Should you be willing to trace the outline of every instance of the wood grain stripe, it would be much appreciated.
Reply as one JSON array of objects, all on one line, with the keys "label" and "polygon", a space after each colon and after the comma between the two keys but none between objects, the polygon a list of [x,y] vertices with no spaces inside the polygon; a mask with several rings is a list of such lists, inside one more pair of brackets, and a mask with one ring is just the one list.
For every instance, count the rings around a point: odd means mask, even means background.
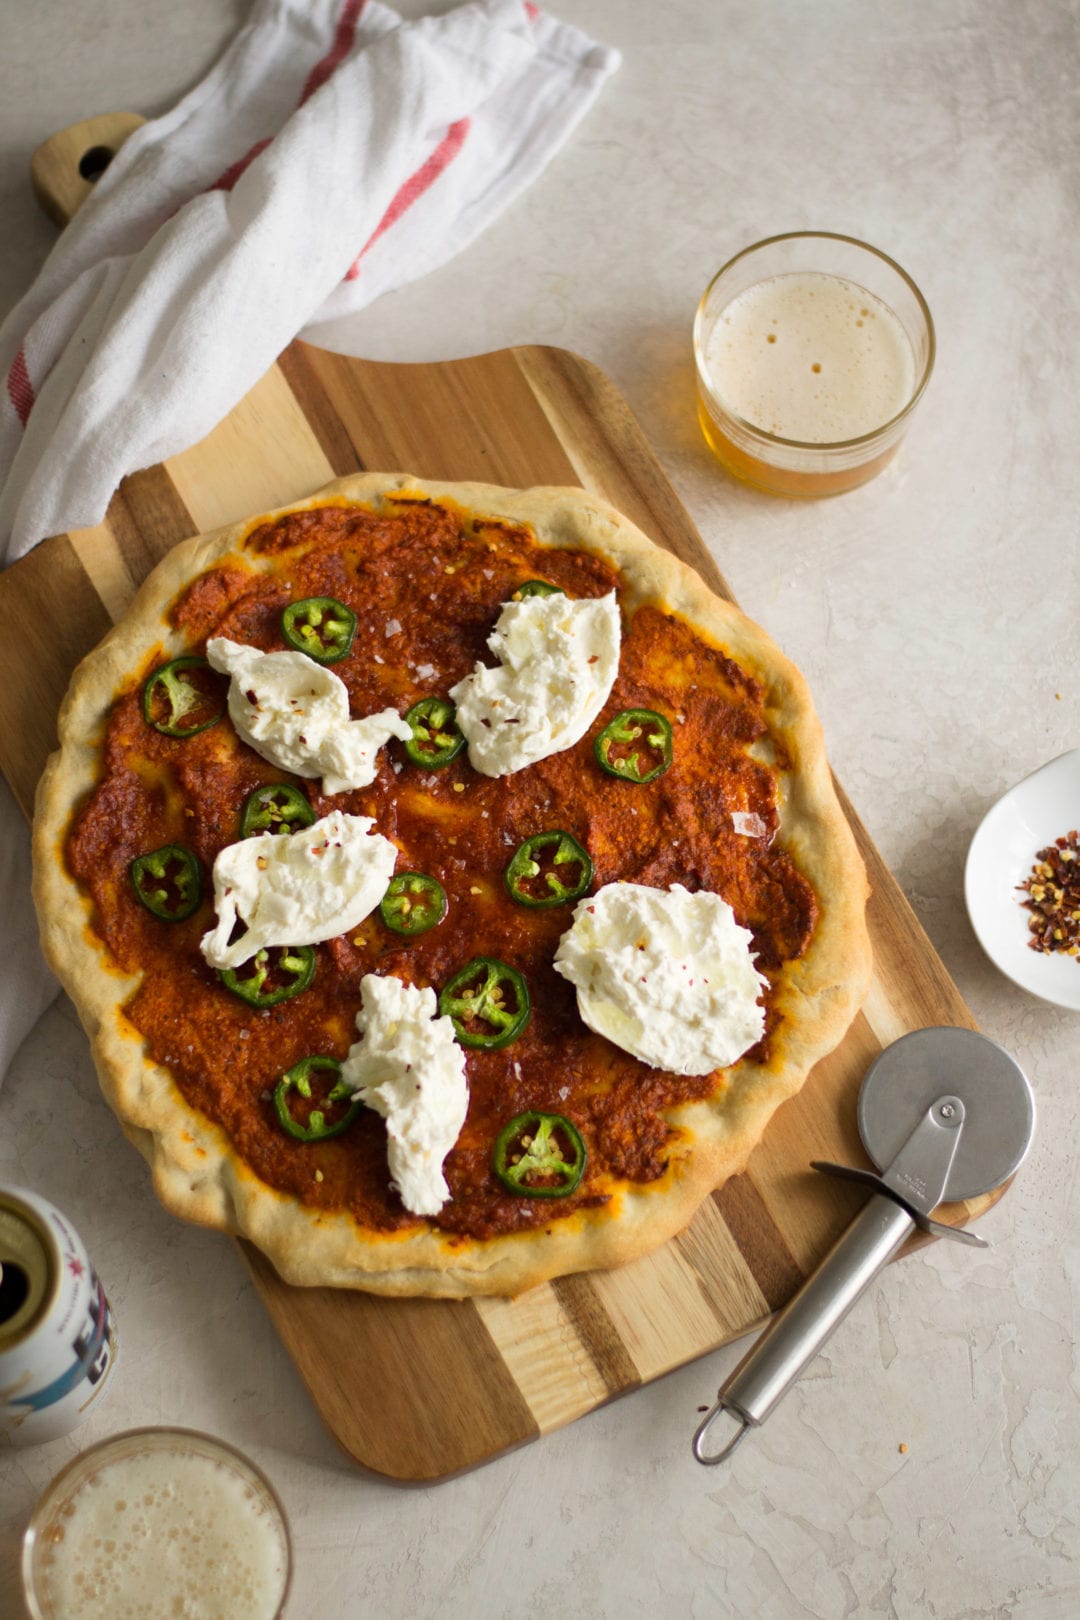
[{"label": "wood grain stripe", "polygon": [[756,1277],[754,1266],[756,1255],[754,1248],[742,1252],[732,1228],[724,1219],[718,1206],[709,1198],[700,1208],[693,1221],[674,1241],[680,1253],[693,1269],[701,1289],[718,1318],[723,1342],[745,1331],[746,1325],[764,1319],[771,1307]]},{"label": "wood grain stripe", "polygon": [[900,888],[875,854],[869,863],[874,890],[868,914],[874,938],[875,968],[874,984],[864,1011],[883,1046],[912,1028],[940,1025],[976,1028],[973,1016],[962,1000]]},{"label": "wood grain stripe", "polygon": [[18,625],[18,638],[9,641],[0,666],[4,724],[0,726],[0,766],[25,814],[31,816],[36,785],[48,756],[56,744],[56,719],[73,667],[111,627],[108,612],[68,537],[61,535],[44,542],[10,569],[4,580],[17,574],[17,594],[6,597],[6,623]]},{"label": "wood grain stripe", "polygon": [[105,519],[98,525],[70,532],[68,539],[105,607],[112,623],[119,619],[134,595],[138,580],[132,575],[118,538],[118,529],[130,531],[131,525],[118,499],[114,496]]},{"label": "wood grain stripe", "polygon": [[804,1274],[774,1221],[767,1204],[750,1176],[744,1174],[733,1178],[711,1195],[711,1203],[721,1217],[752,1276],[768,1313],[780,1309],[795,1293],[804,1279]]},{"label": "wood grain stripe", "polygon": [[838,798],[852,827],[867,869],[872,894],[867,914],[873,940],[875,963],[875,983],[901,1011],[906,1030],[940,1024],[976,1029],[976,1023],[896,880],[882,858],[841,786],[834,781]]},{"label": "wood grain stripe", "polygon": [[178,494],[200,531],[212,531],[312,494],[335,476],[333,469],[279,367],[274,365],[211,434],[165,464]]},{"label": "wood grain stripe", "polygon": [[130,476],[113,496],[102,524],[71,532],[69,538],[114,623],[125,611],[139,584],[175,543],[196,533],[198,529],[164,467],[158,466]]},{"label": "wood grain stripe", "polygon": [[[123,482],[117,496],[130,518],[132,533],[130,541],[118,535],[133,573],[139,582],[150,569],[142,564],[147,558],[151,567],[176,544],[198,532],[197,524],[181,498],[175,484],[164,466],[158,465],[129,475]],[[139,551],[128,550],[128,544]]]},{"label": "wood grain stripe", "polygon": [[764,1199],[773,1228],[777,1228],[802,1275],[809,1274],[866,1196],[850,1184],[810,1170],[811,1159],[821,1159],[862,1166],[868,1165],[857,1130],[855,1103],[858,1081],[880,1050],[880,1044],[863,1015],[857,1015],[841,1048],[818,1063],[801,1091],[776,1112],[749,1163],[749,1177]]},{"label": "wood grain stripe", "polygon": [[279,367],[336,477],[343,477],[366,469],[338,414],[331,403],[311,361],[311,357],[316,351],[304,343],[296,342],[279,359]]},{"label": "wood grain stripe", "polygon": [[613,1271],[591,1273],[590,1282],[641,1379],[649,1380],[724,1342],[731,1334],[700,1283],[698,1275],[673,1242],[643,1258]]},{"label": "wood grain stripe", "polygon": [[[342,1289],[287,1289],[264,1256],[243,1240],[238,1243],[278,1331],[294,1359],[326,1423],[352,1456],[374,1471],[417,1480],[438,1479],[539,1436],[538,1424],[473,1304],[422,1299],[390,1300]],[[453,1369],[467,1369],[469,1377],[453,1378]],[[342,1354],[346,1345],[353,1345],[355,1354]]]},{"label": "wood grain stripe", "polygon": [[538,400],[509,350],[442,365],[396,366],[367,363],[361,368],[346,357],[309,349],[310,361],[361,460],[367,467],[405,471],[433,479],[476,480],[516,486],[547,483],[567,485],[577,482],[572,462],[551,430]]},{"label": "wood grain stripe", "polygon": [[576,1274],[557,1279],[551,1285],[598,1372],[607,1394],[614,1396],[641,1385],[640,1374],[618,1335],[610,1315],[597,1295],[589,1277]]},{"label": "wood grain stripe", "polygon": [[589,1411],[608,1397],[609,1391],[582,1338],[570,1313],[564,1309],[556,1288],[541,1284],[512,1299],[482,1298],[475,1305],[514,1380],[525,1397],[542,1433],[550,1432]]},{"label": "wood grain stripe", "polygon": [[901,1037],[911,1026],[890,995],[889,989],[875,977],[863,1006],[862,1015],[883,1049]]}]

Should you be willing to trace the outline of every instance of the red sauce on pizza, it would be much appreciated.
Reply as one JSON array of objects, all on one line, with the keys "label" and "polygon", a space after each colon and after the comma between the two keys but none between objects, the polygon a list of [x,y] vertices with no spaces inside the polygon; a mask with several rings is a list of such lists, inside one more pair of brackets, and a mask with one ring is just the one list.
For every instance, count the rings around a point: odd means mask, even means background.
[{"label": "red sauce on pizza", "polygon": [[[398,867],[436,876],[448,895],[449,913],[438,927],[409,939],[389,931],[375,912],[351,935],[316,946],[317,970],[308,991],[260,1012],[228,992],[200,954],[199,941],[213,919],[211,871],[217,852],[237,839],[240,807],[254,787],[288,779],[239,740],[227,718],[188,738],[167,737],[145,723],[142,682],[163,660],[159,653],[117,697],[108,722],[101,781],[74,818],[67,844],[69,868],[95,901],[94,926],[120,970],[143,976],[124,1013],[190,1104],[225,1129],[238,1154],[262,1181],[311,1205],[349,1211],[363,1226],[386,1232],[418,1224],[388,1188],[384,1122],[366,1109],[341,1137],[301,1144],[280,1129],[270,1096],[282,1072],[313,1052],[343,1058],[354,1038],[362,975],[385,972],[437,990],[475,956],[495,957],[519,969],[529,985],[534,1013],[525,1031],[503,1050],[467,1052],[470,1115],[443,1169],[453,1196],[433,1223],[447,1233],[478,1239],[545,1224],[608,1196],[613,1182],[649,1183],[663,1175],[674,1132],[666,1111],[724,1087],[724,1074],[691,1079],[653,1070],[584,1027],[572,988],[550,964],[573,907],[532,910],[511,900],[502,875],[515,850],[535,833],[556,827],[573,835],[592,855],[595,886],[618,880],[716,891],[753,934],[758,966],[767,975],[806,950],[818,911],[813,890],[774,838],[778,823],[774,774],[747,751],[767,731],[760,685],[686,621],[646,605],[626,620],[617,682],[590,735],[569,750],[498,780],[476,774],[464,753],[443,769],[425,771],[391,741],[371,787],[327,799],[316,781],[299,782],[319,817],[335,807],[370,817],[400,851]],[[298,597],[336,597],[358,616],[352,650],[333,670],[346,682],[354,716],[446,693],[480,661],[501,606],[525,580],[540,577],[581,599],[619,588],[618,571],[590,553],[540,547],[523,528],[467,518],[449,503],[394,501],[383,512],[333,504],[254,529],[245,542],[255,567],[224,563],[196,579],[173,607],[172,621],[196,654],[217,634],[270,651],[282,648],[281,612]],[[501,1188],[491,1168],[492,1144],[505,1122],[526,1109],[563,1114],[574,1122],[587,1144],[588,1169],[577,1192],[559,1200],[519,1198]],[[616,713],[629,707],[657,710],[674,725],[674,760],[667,772],[645,786],[614,782],[595,761],[592,739]],[[205,900],[186,922],[159,922],[133,896],[128,868],[135,857],[173,842],[193,851],[203,868]],[[759,836],[742,835],[731,818],[739,812],[760,818]],[[776,1015],[766,991],[766,1036],[753,1055],[764,1059]]]}]

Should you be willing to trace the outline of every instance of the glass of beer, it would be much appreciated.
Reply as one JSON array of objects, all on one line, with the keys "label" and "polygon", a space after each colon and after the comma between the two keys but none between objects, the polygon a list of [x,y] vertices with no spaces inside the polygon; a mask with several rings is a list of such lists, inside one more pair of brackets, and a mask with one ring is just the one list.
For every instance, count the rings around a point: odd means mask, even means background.
[{"label": "glass of beer", "polygon": [[911,277],[886,254],[854,238],[826,232],[795,232],[768,238],[735,255],[712,279],[698,307],[693,333],[700,424],[707,442],[724,467],[738,479],[771,493],[802,499],[839,493],[868,481],[892,459],[931,376],[935,353],[934,327],[927,303]]},{"label": "glass of beer", "polygon": [[124,1614],[219,1614],[231,1620],[276,1620],[283,1614],[292,1572],[291,1543],[284,1509],[268,1480],[252,1462],[223,1441],[183,1428],[146,1428],[123,1432],[77,1455],[49,1485],[24,1533],[22,1567],[25,1600],[32,1620],[113,1620]]}]

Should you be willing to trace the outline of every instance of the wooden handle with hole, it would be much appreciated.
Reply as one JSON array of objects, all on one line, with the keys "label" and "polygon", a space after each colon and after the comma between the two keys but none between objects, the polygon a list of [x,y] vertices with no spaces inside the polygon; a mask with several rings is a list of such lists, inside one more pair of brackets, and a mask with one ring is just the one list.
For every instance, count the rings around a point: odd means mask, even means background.
[{"label": "wooden handle with hole", "polygon": [[145,120],[135,113],[107,113],[81,121],[60,131],[41,144],[32,155],[30,166],[31,180],[38,201],[45,212],[60,226],[66,225],[90,193],[96,180],[122,145]]}]

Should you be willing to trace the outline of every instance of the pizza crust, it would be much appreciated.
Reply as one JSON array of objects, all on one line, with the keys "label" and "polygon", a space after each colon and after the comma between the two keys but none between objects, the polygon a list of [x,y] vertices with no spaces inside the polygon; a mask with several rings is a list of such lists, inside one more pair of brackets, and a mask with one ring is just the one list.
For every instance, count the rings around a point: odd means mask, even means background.
[{"label": "pizza crust", "polygon": [[[552,1276],[625,1263],[653,1249],[686,1226],[709,1192],[743,1169],[778,1105],[798,1091],[815,1063],[839,1044],[870,987],[871,954],[865,919],[866,873],[833,786],[821,731],[804,678],[763,631],[732,605],[715,596],[691,569],[655,544],[611,506],[577,488],[542,487],[519,491],[477,483],[432,483],[404,474],[363,474],[335,481],[306,500],[176,546],[147,578],[124,617],[76,670],[59,716],[59,741],[39,784],[34,821],[34,894],[46,956],[74,1002],[90,1040],[104,1095],[151,1168],[157,1196],[170,1211],[186,1220],[246,1237],[264,1252],[289,1284],[353,1287],[391,1296],[513,1294]],[[556,1218],[550,1225],[478,1242],[427,1228],[389,1235],[364,1231],[346,1214],[328,1214],[269,1188],[234,1154],[224,1132],[186,1102],[167,1070],[149,1059],[143,1038],[121,1011],[140,981],[117,970],[91,927],[91,903],[66,869],[63,848],[73,810],[98,781],[100,744],[113,695],[157,647],[166,660],[187,650],[164,616],[193,578],[230,556],[254,572],[274,563],[239,549],[253,529],[292,513],[333,504],[375,504],[404,491],[454,502],[471,513],[528,524],[541,545],[596,552],[619,567],[626,613],[647,602],[682,615],[763,684],[769,730],[791,768],[779,774],[780,841],[819,896],[820,916],[806,956],[785,968],[774,1002],[782,1016],[766,1066],[740,1061],[714,1098],[673,1108],[667,1116],[681,1131],[663,1178],[643,1186],[620,1185],[607,1205]]]}]

